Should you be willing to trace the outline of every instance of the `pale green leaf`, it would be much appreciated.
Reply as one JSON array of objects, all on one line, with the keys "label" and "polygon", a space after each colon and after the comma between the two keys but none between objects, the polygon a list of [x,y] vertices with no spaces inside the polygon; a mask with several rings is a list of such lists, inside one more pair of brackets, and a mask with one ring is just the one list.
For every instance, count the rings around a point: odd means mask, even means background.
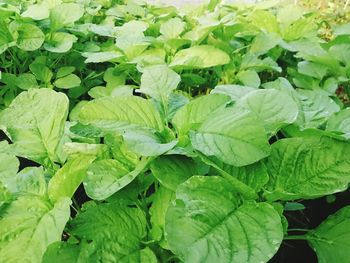
[{"label": "pale green leaf", "polygon": [[70,74],[64,77],[60,78],[59,78],[55,80],[54,84],[57,88],[64,89],[68,89],[72,88],[77,87],[81,84],[81,80],[80,79],[77,75],[73,74]]},{"label": "pale green leaf", "polygon": [[228,64],[230,62],[230,58],[227,53],[213,46],[207,45],[203,45],[199,46],[195,46],[187,49],[183,49],[176,53],[171,63],[170,62],[170,67],[179,68],[183,68],[187,69],[198,68],[198,69],[211,67]]},{"label": "pale green leaf", "polygon": [[190,137],[193,147],[197,150],[208,156],[214,156],[225,163],[237,166],[242,166],[254,163],[255,162],[268,156],[270,151],[270,148],[264,128],[255,114],[247,110],[237,107],[233,108],[229,108],[219,111],[215,114],[213,114],[199,126],[199,128],[191,132]]},{"label": "pale green leaf", "polygon": [[70,205],[71,201],[68,198],[62,199],[53,205],[45,198],[32,195],[24,195],[13,201],[5,211],[0,220],[0,257],[2,261],[12,263],[22,262],[35,263],[41,262],[42,257],[48,246],[53,242],[61,240],[61,235],[70,215]]},{"label": "pale green leaf", "polygon": [[41,20],[45,19],[49,17],[49,10],[47,6],[43,4],[33,4],[35,5],[31,5],[26,9],[27,10],[20,15],[23,17],[28,17],[33,19],[34,20]]},{"label": "pale green leaf", "polygon": [[50,19],[51,23],[50,28],[52,31],[56,31],[56,30],[73,23],[80,19],[83,16],[84,12],[84,8],[82,5],[74,3],[64,3],[57,5],[50,10]]},{"label": "pale green leaf", "polygon": [[122,163],[116,160],[110,159],[105,160],[97,161],[88,167],[87,175],[84,180],[84,187],[87,194],[90,198],[97,200],[101,200],[105,199],[109,197],[132,182],[145,168],[148,164],[149,160],[148,159],[144,159],[137,164],[133,169],[131,169]]},{"label": "pale green leaf", "polygon": [[225,105],[225,104],[231,100],[228,96],[220,94],[213,94],[211,95],[203,96],[195,99],[183,107],[178,110],[173,119],[172,122],[175,126],[180,134],[183,135],[187,134],[193,125],[197,125],[201,123],[212,113],[216,110]]},{"label": "pale green leaf", "polygon": [[158,65],[154,66],[148,67],[144,69],[141,79],[141,83],[139,91],[161,102],[166,103],[172,91],[176,89],[178,85],[181,80],[180,76],[177,73],[170,69],[165,65]]},{"label": "pale green leaf", "polygon": [[237,75],[238,80],[244,85],[252,87],[257,88],[260,86],[261,82],[260,78],[256,71],[248,70],[243,70],[245,71],[240,71]]},{"label": "pale green leaf", "polygon": [[52,162],[57,160],[56,152],[64,132],[64,127],[68,112],[68,99],[65,94],[56,92],[49,89],[33,89],[26,92],[22,92],[11,104],[8,108],[1,112],[0,117],[0,128],[4,130],[9,136],[13,143],[11,146],[13,151],[16,155],[30,159],[42,164],[46,164],[47,160]]},{"label": "pale green leaf", "polygon": [[64,53],[70,51],[73,46],[73,45],[78,39],[77,37],[71,34],[63,32],[55,32],[57,33],[52,33],[51,38],[44,44],[44,48],[49,51],[51,52],[58,53]]},{"label": "pale green leaf", "polygon": [[177,18],[172,18],[165,22],[161,24],[160,29],[160,33],[165,37],[169,39],[171,39],[178,38],[180,34],[184,31],[185,27],[186,24],[179,18],[175,17]]},{"label": "pale green leaf", "polygon": [[160,115],[155,109],[150,101],[135,96],[133,97],[107,97],[93,100],[82,107],[79,114],[79,121],[84,124],[90,124],[94,126],[105,130],[120,131],[137,127],[147,127],[161,132],[164,129]]},{"label": "pale green leaf", "polygon": [[222,94],[227,95],[231,97],[231,100],[236,101],[243,97],[249,93],[256,90],[256,88],[246,86],[236,85],[218,85],[220,86],[216,86],[211,92],[211,94]]},{"label": "pale green leaf", "polygon": [[48,189],[48,194],[51,200],[55,202],[61,198],[64,197],[72,198],[74,193],[85,177],[87,173],[88,166],[95,160],[95,156],[87,155],[81,155],[69,161],[60,169],[56,173],[49,182]]},{"label": "pale green leaf", "polygon": [[176,194],[176,202],[169,207],[166,216],[166,228],[167,237],[171,250],[185,262],[197,263],[214,262],[228,263],[235,262],[267,262],[277,251],[282,241],[283,233],[281,219],[276,210],[269,203],[245,203],[241,205],[237,196],[232,190],[230,184],[221,177],[198,177],[191,178],[178,188]]},{"label": "pale green leaf", "polygon": [[267,89],[265,90],[258,90],[251,92],[239,100],[237,102],[236,106],[248,109],[255,113],[262,122],[263,122],[266,132],[271,135],[275,133],[284,126],[292,123],[296,121],[299,112],[298,105],[294,102],[293,98],[286,93],[278,90],[272,89]]}]

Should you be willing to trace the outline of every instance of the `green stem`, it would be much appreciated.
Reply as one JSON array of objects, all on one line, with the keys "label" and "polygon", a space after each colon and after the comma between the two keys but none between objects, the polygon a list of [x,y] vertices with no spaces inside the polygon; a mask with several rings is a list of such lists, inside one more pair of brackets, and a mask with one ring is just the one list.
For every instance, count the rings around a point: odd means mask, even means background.
[{"label": "green stem", "polygon": [[289,236],[285,236],[284,239],[285,240],[306,240],[309,238],[305,235],[287,235]]},{"label": "green stem", "polygon": [[296,228],[290,228],[292,229],[288,229],[288,231],[299,231],[306,232],[310,231],[310,229]]}]

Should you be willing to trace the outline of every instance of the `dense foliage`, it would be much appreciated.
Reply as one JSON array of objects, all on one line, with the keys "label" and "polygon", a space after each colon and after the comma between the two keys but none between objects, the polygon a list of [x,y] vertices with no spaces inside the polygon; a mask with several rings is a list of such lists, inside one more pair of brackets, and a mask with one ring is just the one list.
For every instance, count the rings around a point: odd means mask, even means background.
[{"label": "dense foliage", "polygon": [[218,5],[219,0],[195,8],[179,10],[173,7],[151,6],[140,0],[80,0],[72,1],[50,0],[35,1],[3,0],[0,4],[0,57],[1,61],[0,98],[0,128],[7,137],[0,141],[0,260],[7,263],[22,262],[38,263],[73,262],[221,262],[268,262],[278,250],[283,239],[304,239],[316,252],[320,262],[348,263],[350,239],[350,206],[344,207],[316,228],[301,235],[290,235],[284,211],[302,209],[301,200],[313,199],[347,190],[350,179],[350,111],[349,106],[350,84],[350,24],[329,27],[330,33],[324,38],[323,24],[318,13],[304,11],[300,6],[272,1],[264,1],[255,5]]}]

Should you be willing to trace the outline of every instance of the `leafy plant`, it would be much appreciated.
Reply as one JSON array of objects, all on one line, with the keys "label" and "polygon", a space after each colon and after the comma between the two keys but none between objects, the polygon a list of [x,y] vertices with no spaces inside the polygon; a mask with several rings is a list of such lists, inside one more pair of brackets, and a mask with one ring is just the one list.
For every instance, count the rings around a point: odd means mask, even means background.
[{"label": "leafy plant", "polygon": [[[349,206],[342,208],[316,228],[301,235],[290,235],[286,212],[305,209],[302,201],[331,195],[347,190],[350,182],[349,122],[349,24],[334,26],[330,41],[324,41],[320,25],[314,22],[315,14],[306,12],[299,6],[264,1],[254,5],[221,4],[217,0],[190,10],[151,5],[141,1],[92,0],[80,1],[43,1],[7,1],[0,5],[0,42],[1,76],[0,97],[0,128],[6,136],[0,144],[0,258],[6,262],[131,262],[268,262],[278,250],[284,239],[306,240],[316,252],[320,262],[347,262]],[[29,166],[26,161],[34,162],[38,167]]]}]

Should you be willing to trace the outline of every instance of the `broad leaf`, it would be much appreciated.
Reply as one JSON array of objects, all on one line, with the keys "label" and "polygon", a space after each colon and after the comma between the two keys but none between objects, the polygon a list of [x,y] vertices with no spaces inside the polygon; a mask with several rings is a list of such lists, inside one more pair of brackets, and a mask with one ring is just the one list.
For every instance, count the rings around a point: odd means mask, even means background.
[{"label": "broad leaf", "polygon": [[350,148],[348,143],[325,137],[308,137],[306,138],[293,138],[281,140],[273,144],[271,154],[267,161],[267,165],[270,179],[265,196],[271,201],[278,200],[283,200],[310,199],[343,191],[347,188],[350,181]]},{"label": "broad leaf", "polygon": [[116,204],[101,204],[101,205],[88,208],[87,210],[76,217],[72,223],[73,228],[72,233],[84,241],[92,241],[89,246],[92,251],[88,258],[87,262],[93,262],[104,261],[111,259],[115,261],[123,263],[132,262],[148,262],[153,263],[157,262],[156,258],[148,248],[142,248],[141,242],[146,235],[146,220],[144,212],[140,209],[120,206]]},{"label": "broad leaf", "polygon": [[96,156],[86,155],[81,155],[69,161],[59,170],[56,173],[49,182],[48,189],[48,194],[51,200],[55,202],[61,198],[64,197],[72,198],[74,193],[85,177],[89,166],[94,160]]},{"label": "broad leaf", "polygon": [[213,114],[196,129],[190,133],[190,137],[193,147],[207,156],[214,156],[225,163],[237,166],[242,166],[254,163],[255,162],[268,156],[270,151],[270,149],[265,131],[262,125],[255,115],[255,114],[247,110],[236,107],[234,108],[228,108],[217,112]]},{"label": "broad leaf", "polygon": [[176,53],[169,67],[190,69],[195,68],[205,68],[222,65],[229,63],[230,57],[223,51],[219,49],[212,46],[206,45],[199,46],[195,46],[187,49],[184,49]]},{"label": "broad leaf", "polygon": [[121,131],[137,127],[145,127],[152,128],[158,131],[163,131],[163,125],[159,114],[155,109],[150,101],[135,96],[133,97],[108,97],[94,100],[84,105],[80,111],[79,117],[79,121],[84,124],[89,124],[108,131]]},{"label": "broad leaf", "polygon": [[90,198],[97,200],[101,200],[105,199],[109,197],[132,182],[145,168],[148,164],[149,160],[145,159],[141,160],[133,169],[131,169],[120,162],[116,160],[110,159],[105,160],[96,161],[88,168],[87,175],[84,180],[84,187],[87,194]]},{"label": "broad leaf", "polygon": [[271,135],[277,132],[279,129],[288,124],[290,124],[296,121],[299,111],[298,106],[294,101],[287,93],[272,89],[265,90],[257,90],[250,93],[238,100],[236,106],[248,109],[255,113],[258,117],[264,124],[265,129],[267,133]]},{"label": "broad leaf", "polygon": [[230,100],[229,97],[221,94],[211,95],[205,96],[195,99],[180,109],[175,115],[172,122],[176,127],[179,133],[183,135],[187,134],[193,125],[197,125],[201,123],[213,112],[226,104]]},{"label": "broad leaf", "polygon": [[337,211],[335,214],[330,216],[315,229],[311,231],[307,234],[306,238],[311,247],[313,248],[317,255],[319,263],[326,263],[331,262],[344,263],[348,262],[350,254],[348,248],[350,245],[350,206],[347,206]]},{"label": "broad leaf", "polygon": [[143,70],[143,73],[141,79],[141,85],[139,91],[155,99],[164,103],[167,103],[169,97],[172,91],[176,89],[181,79],[179,75],[175,72],[164,65],[157,65],[155,66],[148,67]]},{"label": "broad leaf", "polygon": [[34,263],[41,262],[42,257],[47,247],[52,243],[60,240],[65,225],[69,218],[70,212],[69,206],[71,202],[68,198],[59,200],[54,206],[45,198],[31,195],[25,195],[12,202],[0,219],[0,258],[5,262],[23,262],[24,258],[27,262]]},{"label": "broad leaf", "polygon": [[78,20],[82,17],[84,13],[84,9],[82,5],[77,4],[73,3],[63,3],[61,4],[56,6],[50,10],[50,19],[51,23],[50,28],[52,31],[56,31],[56,30],[73,23]]},{"label": "broad leaf", "polygon": [[61,138],[63,135],[65,122],[67,117],[68,105],[68,98],[63,94],[47,89],[34,89],[22,93],[11,103],[10,107],[1,112],[0,117],[0,128],[4,130],[9,136],[13,143],[12,150],[15,154],[35,161],[44,165],[47,161],[59,161],[56,154]]},{"label": "broad leaf", "polygon": [[345,138],[350,139],[350,109],[348,108],[347,108],[336,113],[330,117],[327,123],[327,125],[326,130],[331,131],[340,132]]},{"label": "broad leaf", "polygon": [[169,207],[166,217],[166,231],[169,244],[173,252],[177,255],[185,262],[228,262],[267,262],[278,249],[283,237],[281,219],[279,215],[272,206],[266,203],[245,203],[241,205],[237,196],[232,190],[230,183],[219,177],[192,177],[178,188],[176,195],[176,203]]}]

